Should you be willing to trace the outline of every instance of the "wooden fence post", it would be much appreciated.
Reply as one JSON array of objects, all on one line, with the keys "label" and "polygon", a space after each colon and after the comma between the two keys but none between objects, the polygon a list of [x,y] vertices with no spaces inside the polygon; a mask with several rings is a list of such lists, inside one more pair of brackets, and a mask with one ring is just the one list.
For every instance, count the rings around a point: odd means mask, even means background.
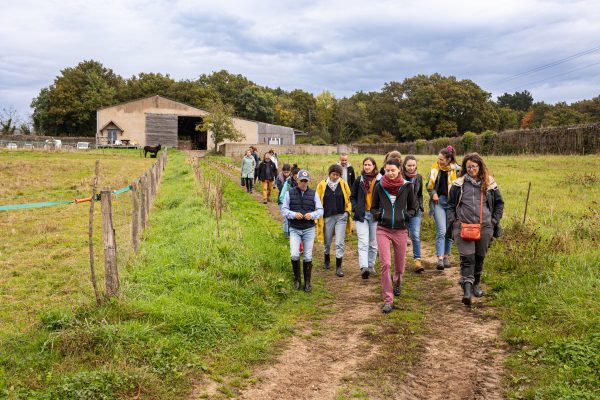
[{"label": "wooden fence post", "polygon": [[96,299],[97,305],[101,304],[100,297],[97,285],[94,262],[94,254],[93,231],[93,226],[94,208],[96,193],[97,186],[99,175],[99,169],[100,161],[96,159],[95,166],[95,174],[93,179],[92,198],[91,196],[89,215],[89,229],[88,233],[90,262],[90,267],[91,279]]},{"label": "wooden fence post", "polygon": [[143,231],[146,225],[147,216],[146,211],[146,187],[144,176],[139,177],[139,184],[138,189],[139,187],[140,203],[140,221],[141,231]]},{"label": "wooden fence post", "polygon": [[155,181],[155,177],[154,170],[155,172],[154,166],[149,170],[150,188],[151,192],[150,193],[151,204],[153,204],[156,191],[156,186],[155,188],[156,183]]},{"label": "wooden fence post", "polygon": [[146,224],[148,220],[151,201],[151,185],[148,171],[144,174],[145,186],[145,198]]},{"label": "wooden fence post", "polygon": [[110,188],[102,188],[101,199],[103,222],[103,233],[105,264],[105,278],[106,294],[109,298],[118,294],[119,288],[119,280],[117,266],[117,260],[115,231],[113,227],[112,214],[112,194]]},{"label": "wooden fence post", "polygon": [[139,244],[140,220],[140,210],[141,212],[140,204],[139,191],[138,189],[139,181],[137,180],[132,183],[132,208],[131,233],[132,241],[134,252],[137,253]]}]

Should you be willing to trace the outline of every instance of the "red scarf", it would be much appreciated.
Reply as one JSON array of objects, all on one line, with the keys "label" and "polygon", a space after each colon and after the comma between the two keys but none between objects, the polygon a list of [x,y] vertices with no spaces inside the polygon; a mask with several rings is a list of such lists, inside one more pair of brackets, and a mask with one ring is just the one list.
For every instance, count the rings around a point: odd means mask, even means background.
[{"label": "red scarf", "polygon": [[404,181],[399,173],[398,177],[394,180],[391,180],[386,173],[381,180],[381,185],[382,183],[383,188],[393,195],[396,195],[400,187],[404,184]]},{"label": "red scarf", "polygon": [[365,189],[366,192],[369,193],[371,189],[371,183],[377,176],[378,172],[374,169],[371,174],[367,174],[367,173],[363,171],[362,175],[363,177],[363,181]]}]

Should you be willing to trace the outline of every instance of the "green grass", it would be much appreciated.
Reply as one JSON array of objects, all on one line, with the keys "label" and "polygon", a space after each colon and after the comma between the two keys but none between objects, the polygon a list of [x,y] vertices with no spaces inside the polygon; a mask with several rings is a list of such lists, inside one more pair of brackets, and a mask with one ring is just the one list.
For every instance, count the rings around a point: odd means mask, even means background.
[{"label": "green grass", "polygon": [[[26,331],[32,328],[39,319],[38,315],[51,305],[73,307],[86,303],[94,296],[89,276],[88,228],[89,202],[76,205],[69,205],[9,211],[0,211],[0,295],[0,341],[3,335]],[[107,186],[115,190],[127,185],[149,168],[155,160],[141,158],[137,152],[127,151],[99,151],[74,153],[35,151],[0,151],[0,205],[21,204],[30,202],[71,200],[91,196],[91,187],[95,161],[100,158],[100,172],[99,187]],[[130,253],[129,229],[131,202],[129,193],[113,197],[114,223],[120,246],[119,262],[124,264]],[[103,282],[101,223],[100,204],[95,207],[95,258],[99,282]]]},{"label": "green grass", "polygon": [[[600,175],[600,159],[599,155],[579,156],[541,156],[484,157],[499,185],[505,201],[504,227],[506,235],[494,243],[486,260],[484,282],[492,287],[489,297],[500,310],[503,323],[503,337],[512,347],[507,365],[509,369],[508,396],[516,399],[524,398],[591,399],[600,397]],[[308,168],[313,175],[312,186],[325,176],[328,166],[337,161],[337,156],[293,155],[281,155],[280,162],[297,162],[301,168]],[[431,217],[423,219],[422,240],[433,243],[435,225]],[[418,170],[426,177],[435,156],[418,156]],[[358,174],[364,155],[351,154],[349,158]],[[526,223],[522,224],[529,181],[532,185]],[[375,158],[380,168],[384,157],[376,154]],[[425,204],[429,197],[425,194]]]},{"label": "green grass", "polygon": [[278,225],[264,212],[264,208],[232,182],[226,181],[225,192],[227,207],[223,215],[221,237],[217,239],[214,219],[199,195],[191,169],[182,154],[172,153],[140,252],[122,271],[122,292],[120,297],[97,308],[90,299],[87,305],[78,307],[48,307],[34,327],[25,334],[5,335],[0,354],[0,392],[11,398],[120,398],[124,397],[165,398],[183,397],[190,391],[192,381],[205,373],[222,382],[222,391],[234,393],[248,379],[250,365],[269,359],[273,354],[274,344],[291,334],[298,319],[307,318],[316,311],[316,302],[321,297],[318,290],[310,296],[292,290],[286,241],[279,233]]}]

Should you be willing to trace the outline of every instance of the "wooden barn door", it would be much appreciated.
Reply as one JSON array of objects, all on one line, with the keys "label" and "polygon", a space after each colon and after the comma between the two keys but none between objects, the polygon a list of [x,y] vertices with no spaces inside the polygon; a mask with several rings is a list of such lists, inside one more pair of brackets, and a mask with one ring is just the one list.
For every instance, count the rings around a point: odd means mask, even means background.
[{"label": "wooden barn door", "polygon": [[162,114],[156,114],[146,113],[146,145],[155,146],[159,144],[163,147],[167,146],[177,148],[178,142],[178,115]]}]

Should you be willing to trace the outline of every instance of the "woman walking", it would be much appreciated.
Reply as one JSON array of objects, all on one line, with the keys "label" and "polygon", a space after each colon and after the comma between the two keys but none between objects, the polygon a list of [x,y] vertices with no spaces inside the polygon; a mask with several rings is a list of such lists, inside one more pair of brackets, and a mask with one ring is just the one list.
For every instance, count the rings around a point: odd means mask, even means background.
[{"label": "woman walking", "polygon": [[336,275],[343,278],[342,261],[343,261],[345,236],[351,232],[351,223],[350,214],[352,210],[350,199],[350,189],[348,184],[341,177],[343,170],[340,165],[334,164],[329,167],[327,179],[321,181],[317,186],[316,191],[323,206],[324,212],[323,218],[317,219],[317,240],[324,243],[324,269],[330,269],[330,253],[333,236],[335,234]]},{"label": "woman walking", "polygon": [[[401,165],[398,159],[392,158],[387,161],[384,167],[385,174],[379,183],[375,186],[371,206],[371,211],[378,223],[376,234],[381,266],[381,276],[382,292],[384,304],[382,308],[382,313],[390,313],[393,309],[393,296],[399,296],[401,292],[401,285],[403,278],[408,234],[406,220],[415,215],[418,206],[416,200],[412,183],[405,181],[401,175]],[[394,263],[393,278],[390,277],[391,263],[391,256],[390,245],[394,246]]]},{"label": "woman walking", "polygon": [[385,154],[382,169],[381,167],[380,173],[383,177],[385,174],[384,170],[385,164],[389,159],[390,159],[394,158],[398,160],[402,163],[402,156],[400,152],[395,150],[393,150]]},{"label": "woman walking", "polygon": [[[278,203],[281,212],[283,202],[285,195],[289,190],[297,185],[296,177],[299,170],[298,166],[295,163],[291,168],[288,164],[284,164],[281,173],[276,181],[277,186],[279,191],[278,199]],[[289,238],[289,226],[288,221],[285,217],[283,220],[283,230],[286,238]],[[280,182],[283,177],[283,183]]]},{"label": "woman walking", "polygon": [[291,189],[285,194],[281,212],[283,217],[289,220],[290,240],[290,250],[291,260],[294,276],[294,288],[299,290],[301,285],[300,268],[300,245],[303,244],[303,252],[304,260],[303,264],[304,286],[304,292],[311,292],[312,254],[315,235],[315,221],[322,217],[323,213],[323,208],[318,195],[315,190],[308,188],[308,183],[311,179],[307,170],[300,170],[298,173],[298,186]]},{"label": "woman walking", "polygon": [[258,169],[258,179],[262,182],[262,187],[263,203],[266,204],[270,200],[274,182],[277,176],[277,169],[275,165],[270,158],[270,153],[266,152],[264,155],[263,161],[259,164]]},{"label": "woman walking", "polygon": [[[462,160],[462,176],[454,181],[450,190],[447,209],[447,223],[448,227],[447,236],[454,236],[460,256],[460,282],[463,289],[463,295],[462,302],[466,305],[471,305],[471,296],[480,297],[484,294],[480,287],[481,276],[483,269],[483,262],[493,237],[499,236],[499,223],[503,215],[504,203],[498,185],[490,174],[482,158],[476,153],[469,153]],[[473,234],[467,233],[465,224],[473,224],[472,230]]]},{"label": "woman walking", "polygon": [[241,168],[241,179],[244,186],[246,187],[247,193],[252,193],[253,182],[254,178],[254,172],[256,167],[256,163],[255,159],[252,155],[251,149],[246,151],[245,155],[242,159]]},{"label": "woman walking", "polygon": [[417,159],[412,155],[407,155],[404,160],[403,165],[403,178],[407,181],[413,184],[414,191],[417,202],[417,209],[415,215],[408,220],[408,228],[413,250],[414,272],[421,273],[424,269],[421,262],[421,256],[420,235],[422,214],[424,210],[423,205],[423,178],[417,171]]},{"label": "woman walking", "polygon": [[350,198],[354,215],[356,230],[358,241],[358,252],[359,266],[361,273],[362,279],[368,279],[370,274],[375,274],[375,269],[374,267],[377,255],[377,244],[376,233],[377,223],[370,211],[374,187],[380,180],[382,176],[378,172],[376,161],[371,157],[366,157],[363,161],[363,170],[361,175],[357,178],[352,186]]},{"label": "woman walking", "polygon": [[436,226],[436,255],[438,259],[436,267],[439,271],[450,267],[450,262],[449,258],[452,242],[452,238],[446,238],[447,213],[446,213],[448,193],[452,184],[457,178],[460,171],[460,166],[456,163],[455,152],[453,146],[448,146],[439,152],[437,161],[432,166],[427,182],[427,190],[430,196],[429,209],[429,213],[434,217]]}]

